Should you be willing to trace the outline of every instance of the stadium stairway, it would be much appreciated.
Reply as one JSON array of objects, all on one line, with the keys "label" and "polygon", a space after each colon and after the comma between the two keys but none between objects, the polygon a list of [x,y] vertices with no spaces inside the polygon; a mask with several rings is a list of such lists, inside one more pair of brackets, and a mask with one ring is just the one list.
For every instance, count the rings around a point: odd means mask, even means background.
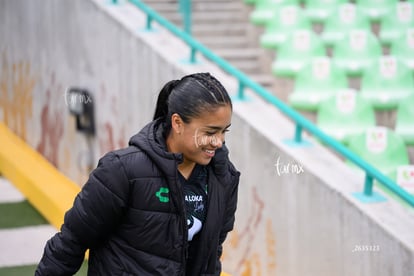
[{"label": "stadium stairway", "polygon": [[[270,89],[274,86],[275,78],[271,75],[270,68],[270,63],[272,59],[266,56],[266,50],[260,47],[257,28],[253,26],[249,21],[249,7],[239,0],[194,0],[192,3],[192,34],[197,40],[241,71],[266,88]],[[179,11],[179,0],[144,0],[143,2],[176,25],[182,27],[182,17]]]}]

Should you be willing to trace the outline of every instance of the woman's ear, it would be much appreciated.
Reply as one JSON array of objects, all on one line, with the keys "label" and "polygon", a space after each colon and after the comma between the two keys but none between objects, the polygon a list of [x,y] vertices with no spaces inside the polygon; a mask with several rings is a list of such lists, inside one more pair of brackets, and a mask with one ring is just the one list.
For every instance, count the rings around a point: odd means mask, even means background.
[{"label": "woman's ear", "polygon": [[179,114],[175,113],[171,115],[171,122],[172,130],[177,134],[181,134],[183,130],[183,127],[184,123],[182,119]]}]

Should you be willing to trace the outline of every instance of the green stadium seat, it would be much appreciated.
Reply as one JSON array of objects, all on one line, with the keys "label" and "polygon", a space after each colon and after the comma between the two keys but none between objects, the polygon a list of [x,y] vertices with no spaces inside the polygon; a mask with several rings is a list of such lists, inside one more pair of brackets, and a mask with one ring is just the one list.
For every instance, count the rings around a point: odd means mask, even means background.
[{"label": "green stadium seat", "polygon": [[371,31],[371,24],[368,18],[362,14],[359,8],[355,4],[351,3],[345,3],[338,6],[338,7],[335,11],[325,22],[321,37],[324,42],[326,46],[330,47],[344,39],[346,34],[355,29]]},{"label": "green stadium seat", "polygon": [[340,4],[346,3],[349,1],[347,0],[305,0],[304,3],[306,14],[306,15],[312,22],[319,23],[324,23],[327,18],[332,14],[334,13],[334,12]]},{"label": "green stadium seat", "polygon": [[400,1],[396,0],[356,0],[355,2],[361,9],[365,15],[369,17],[372,22],[378,22],[388,15],[392,10],[395,5]]},{"label": "green stadium seat", "polygon": [[[401,165],[397,167],[396,172],[389,173],[388,177],[392,180],[399,186],[403,189],[410,194],[414,195],[414,165]],[[392,191],[380,182],[376,181],[375,185],[383,191],[388,197],[393,199],[398,202],[404,207],[408,208],[411,211],[413,207],[399,197]]]},{"label": "green stadium seat", "polygon": [[362,98],[355,90],[347,89],[338,92],[333,96],[321,103],[317,111],[316,125],[326,133],[344,144],[348,144],[350,139],[355,136],[365,132],[367,129],[376,125],[375,111],[370,103]]},{"label": "green stadium seat", "polygon": [[[414,165],[401,165],[397,167],[396,171],[391,173],[387,176],[403,189],[410,194],[414,195]],[[409,208],[407,209],[412,210],[412,206],[407,203],[407,202],[403,200],[392,191],[380,182],[375,181],[375,185],[385,193],[388,197],[393,199],[398,202],[404,207]]]},{"label": "green stadium seat", "polygon": [[376,127],[369,128],[363,133],[355,136],[350,139],[348,146],[349,149],[367,162],[371,164],[384,174],[394,180],[398,167],[404,165],[409,165],[409,157],[407,148],[402,138],[389,128],[378,126]]},{"label": "green stadium seat", "polygon": [[414,146],[414,95],[409,97],[404,101],[400,102],[397,108],[397,110],[395,132],[402,137],[406,144],[410,146]]},{"label": "green stadium seat", "polygon": [[279,8],[285,5],[298,5],[298,0],[260,0],[260,1],[256,3],[255,8],[250,14],[250,22],[255,25],[264,25],[275,17]]},{"label": "green stadium seat", "polygon": [[361,77],[363,72],[373,64],[382,54],[382,48],[376,36],[371,31],[363,30],[352,30],[346,34],[344,39],[335,43],[332,48],[332,58],[335,64],[347,72],[348,76],[353,77]]},{"label": "green stadium seat", "polygon": [[412,194],[414,194],[414,165],[410,164],[412,165],[403,165],[398,167],[397,170],[396,183],[408,192]]},{"label": "green stadium seat", "polygon": [[398,58],[405,64],[409,67],[412,72],[414,72],[414,27],[409,29],[405,31],[405,36],[398,40],[393,42],[391,45],[390,50],[390,54]]},{"label": "green stadium seat", "polygon": [[312,25],[310,21],[304,16],[304,12],[302,8],[297,5],[287,5],[280,8],[277,12],[274,18],[266,24],[264,33],[260,36],[260,43],[263,48],[270,49],[277,49],[280,45],[286,41],[290,33],[296,30],[305,29],[312,30]]},{"label": "green stadium seat", "polygon": [[318,36],[311,30],[295,30],[287,39],[276,51],[276,57],[272,64],[272,72],[275,76],[286,77],[294,77],[304,66],[307,63],[314,57],[322,56],[326,56],[326,50],[319,36]]},{"label": "green stadium seat", "polygon": [[379,39],[383,45],[389,46],[395,41],[399,40],[404,36],[406,31],[410,28],[414,28],[414,4],[410,2],[400,2],[395,5],[392,13],[391,13],[382,20],[380,24]]},{"label": "green stadium seat", "polygon": [[398,59],[392,56],[382,56],[370,67],[366,69],[361,80],[361,85],[360,92],[363,97],[372,103],[372,104],[376,110],[385,110],[396,109],[399,103],[404,101],[414,94],[414,79],[408,67]]},{"label": "green stadium seat", "polygon": [[346,89],[348,85],[348,81],[344,72],[338,68],[336,68],[329,58],[325,56],[321,57],[312,58],[297,74],[294,81],[294,88],[292,93],[288,97],[289,104],[294,108],[299,110],[316,111],[318,108],[320,103],[334,95],[340,90]]}]

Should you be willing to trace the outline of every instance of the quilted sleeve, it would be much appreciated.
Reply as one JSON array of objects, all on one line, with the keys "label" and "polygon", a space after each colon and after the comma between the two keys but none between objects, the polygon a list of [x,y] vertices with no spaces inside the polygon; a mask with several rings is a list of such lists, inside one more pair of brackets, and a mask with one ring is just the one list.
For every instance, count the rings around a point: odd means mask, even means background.
[{"label": "quilted sleeve", "polygon": [[85,251],[89,248],[93,247],[103,240],[108,237],[121,220],[127,204],[129,191],[129,182],[122,164],[118,156],[113,153],[107,153],[99,162],[97,167],[91,174],[87,182],[76,197],[72,208],[67,211],[64,218],[64,223],[58,233],[49,240],[46,244],[42,258],[35,273],[36,276],[45,275],[73,275],[80,267],[84,258]]}]

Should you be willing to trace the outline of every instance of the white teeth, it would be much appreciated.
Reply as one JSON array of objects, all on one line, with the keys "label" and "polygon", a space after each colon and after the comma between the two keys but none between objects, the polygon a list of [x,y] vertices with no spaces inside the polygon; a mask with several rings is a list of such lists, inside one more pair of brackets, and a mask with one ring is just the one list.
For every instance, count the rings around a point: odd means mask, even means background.
[{"label": "white teeth", "polygon": [[204,151],[210,154],[213,154],[214,152],[214,150],[206,150]]}]

